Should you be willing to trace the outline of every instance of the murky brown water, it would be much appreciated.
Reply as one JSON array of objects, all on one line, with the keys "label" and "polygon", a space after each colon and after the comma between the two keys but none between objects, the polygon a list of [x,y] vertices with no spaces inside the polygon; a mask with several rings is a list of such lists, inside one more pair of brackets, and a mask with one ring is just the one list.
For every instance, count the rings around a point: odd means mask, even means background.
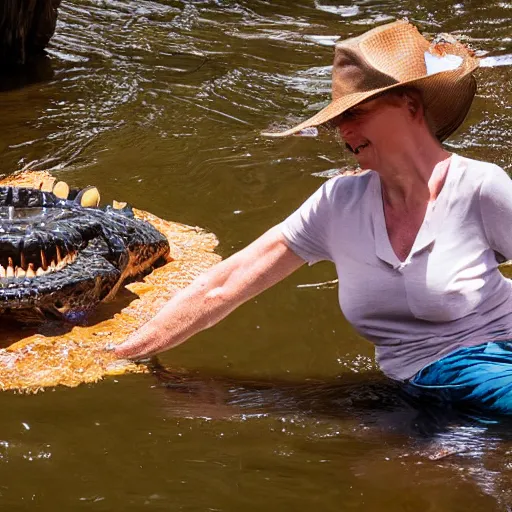
[{"label": "murky brown water", "polygon": [[[245,306],[213,329],[159,359],[163,366],[189,369],[193,374],[177,384],[170,369],[153,375],[126,376],[75,389],[61,388],[33,396],[0,394],[0,506],[6,510],[249,510],[397,510],[476,511],[505,510],[512,505],[512,441],[509,426],[481,425],[462,418],[440,418],[435,411],[418,412],[404,404],[373,369],[371,346],[352,332],[338,311],[335,288],[309,285],[334,279],[334,270],[327,264],[304,270]],[[329,0],[145,1],[63,0],[58,27],[47,56],[23,74],[0,79],[0,173],[7,173],[31,163],[32,168],[47,169],[75,185],[98,184],[105,199],[122,199],[165,218],[203,226],[218,234],[222,255],[231,254],[289,213],[322,182],[317,174],[354,163],[325,133],[316,139],[264,140],[258,132],[274,124],[289,126],[319,109],[328,100],[330,62],[334,37],[356,35],[381,22],[407,16],[427,32],[454,31],[487,57],[512,54],[511,4],[493,0],[470,0],[458,3],[362,0],[352,3]],[[449,142],[447,147],[471,157],[494,161],[512,173],[511,137],[512,65],[480,69],[478,97],[464,126]],[[457,454],[438,460],[438,455],[453,451]]]}]

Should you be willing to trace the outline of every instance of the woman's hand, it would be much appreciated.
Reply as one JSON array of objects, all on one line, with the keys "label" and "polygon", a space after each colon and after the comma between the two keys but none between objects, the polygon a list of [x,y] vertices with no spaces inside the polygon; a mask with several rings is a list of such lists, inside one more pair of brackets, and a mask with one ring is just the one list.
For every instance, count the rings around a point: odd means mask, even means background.
[{"label": "woman's hand", "polygon": [[[118,357],[138,360],[166,349],[166,345],[170,342],[172,347],[172,341],[167,339],[165,327],[159,328],[158,324],[153,320],[144,325],[131,335],[120,345],[108,348],[113,350]],[[163,312],[163,307],[159,314]]]},{"label": "woman's hand", "polygon": [[247,247],[216,265],[193,281],[189,286],[179,292],[158,312],[156,316],[129,337],[126,341],[114,348],[115,354],[121,357],[137,359],[169,349],[185,341],[194,334],[214,325],[243,303],[282,280],[302,265],[304,261],[287,246],[278,226],[268,231]]}]

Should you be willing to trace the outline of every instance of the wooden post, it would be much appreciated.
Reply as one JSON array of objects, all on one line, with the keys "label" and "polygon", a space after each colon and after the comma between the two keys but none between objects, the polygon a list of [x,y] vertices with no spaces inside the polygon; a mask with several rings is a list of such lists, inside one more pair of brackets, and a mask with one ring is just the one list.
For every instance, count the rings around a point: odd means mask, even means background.
[{"label": "wooden post", "polygon": [[55,30],[59,5],[62,0],[0,0],[0,62],[10,64],[24,64],[31,56],[42,52],[47,45]]}]

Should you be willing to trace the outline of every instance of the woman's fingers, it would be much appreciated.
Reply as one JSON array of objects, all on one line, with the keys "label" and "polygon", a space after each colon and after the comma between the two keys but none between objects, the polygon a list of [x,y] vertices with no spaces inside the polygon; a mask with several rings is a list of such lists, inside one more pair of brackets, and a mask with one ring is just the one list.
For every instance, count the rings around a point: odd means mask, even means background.
[{"label": "woman's fingers", "polygon": [[130,336],[127,340],[113,348],[114,353],[121,358],[137,359],[138,358],[146,357],[151,354],[158,352],[159,339],[160,338],[144,327]]}]

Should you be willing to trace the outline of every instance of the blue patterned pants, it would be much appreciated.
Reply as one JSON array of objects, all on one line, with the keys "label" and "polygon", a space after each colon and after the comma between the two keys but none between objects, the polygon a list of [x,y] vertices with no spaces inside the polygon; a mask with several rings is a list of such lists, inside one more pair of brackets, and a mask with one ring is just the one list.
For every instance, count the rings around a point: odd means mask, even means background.
[{"label": "blue patterned pants", "polygon": [[435,397],[436,401],[447,401],[454,407],[471,410],[478,412],[503,415],[512,415],[512,340],[503,342],[488,342],[477,346],[459,349],[422,369],[406,384],[406,391],[417,397]]}]

